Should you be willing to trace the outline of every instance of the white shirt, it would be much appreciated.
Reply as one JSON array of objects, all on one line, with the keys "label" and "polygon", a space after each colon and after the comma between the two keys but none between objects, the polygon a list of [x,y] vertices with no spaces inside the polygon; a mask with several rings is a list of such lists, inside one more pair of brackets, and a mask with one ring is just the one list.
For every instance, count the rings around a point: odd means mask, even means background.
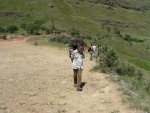
[{"label": "white shirt", "polygon": [[96,46],[93,46],[93,50],[95,53],[96,49]]},{"label": "white shirt", "polygon": [[71,57],[73,60],[73,69],[83,69],[83,58],[85,58],[85,56],[83,52],[78,52],[78,50],[74,50],[71,55]]}]

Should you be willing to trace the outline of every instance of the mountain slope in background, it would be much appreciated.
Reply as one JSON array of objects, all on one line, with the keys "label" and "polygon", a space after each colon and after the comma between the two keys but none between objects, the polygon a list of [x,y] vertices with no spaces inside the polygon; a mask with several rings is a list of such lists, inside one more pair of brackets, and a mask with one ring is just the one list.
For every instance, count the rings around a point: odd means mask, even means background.
[{"label": "mountain slope in background", "polygon": [[67,30],[69,30],[73,27],[75,27],[81,31],[82,33],[103,34],[104,32],[101,26],[103,24],[107,23],[112,26],[118,27],[122,32],[131,34],[137,36],[150,36],[149,30],[150,28],[150,9],[149,11],[150,2],[149,0],[145,0],[141,2],[140,0],[85,0],[46,0],[42,1],[38,0],[25,0],[27,1],[19,0],[6,0],[4,1],[0,0],[1,4],[0,5],[0,24],[1,26],[5,26],[13,24],[17,24],[19,25],[22,23],[27,22],[25,23],[31,22],[37,20],[42,20],[49,24],[53,21],[55,22],[56,27]]}]

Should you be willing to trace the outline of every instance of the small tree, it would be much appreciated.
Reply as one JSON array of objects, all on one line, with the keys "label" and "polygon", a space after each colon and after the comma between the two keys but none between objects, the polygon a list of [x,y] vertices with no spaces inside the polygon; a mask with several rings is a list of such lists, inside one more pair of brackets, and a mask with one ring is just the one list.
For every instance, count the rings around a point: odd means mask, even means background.
[{"label": "small tree", "polygon": [[75,35],[79,36],[80,34],[79,30],[78,30],[73,27],[71,30],[70,35],[73,36],[77,36]]},{"label": "small tree", "polygon": [[32,34],[38,34],[38,31],[41,29],[44,22],[39,20],[37,21],[32,22],[34,23],[25,24],[27,23],[23,23],[19,26],[24,29],[29,33]]},{"label": "small tree", "polygon": [[5,28],[1,27],[0,28],[0,33],[4,33],[6,31]]},{"label": "small tree", "polygon": [[118,58],[116,52],[111,48],[105,45],[100,45],[100,46],[98,50],[99,54],[98,58],[99,57],[97,62],[98,62],[100,68],[105,69],[103,70],[108,69],[113,69],[115,66],[116,68],[116,66],[118,62]]},{"label": "small tree", "polygon": [[19,27],[18,29],[18,26],[14,25],[9,25],[11,26],[8,26],[6,30],[7,30],[7,32],[13,33],[17,31],[18,31]]},{"label": "small tree", "polygon": [[26,23],[22,23],[20,26],[21,28],[27,30],[28,26]]},{"label": "small tree", "polygon": [[131,36],[126,34],[124,40],[128,42],[131,42]]},{"label": "small tree", "polygon": [[46,34],[51,34],[53,31],[50,26],[42,26],[41,29],[42,30],[46,32]]}]

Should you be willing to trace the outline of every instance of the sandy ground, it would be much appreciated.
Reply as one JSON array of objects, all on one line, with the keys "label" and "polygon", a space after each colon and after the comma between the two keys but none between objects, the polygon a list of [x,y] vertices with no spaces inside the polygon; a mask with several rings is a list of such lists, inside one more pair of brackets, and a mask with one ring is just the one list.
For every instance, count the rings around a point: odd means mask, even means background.
[{"label": "sandy ground", "polygon": [[85,85],[82,92],[78,92],[73,86],[73,78],[72,65],[70,60],[68,57],[68,52],[63,49],[47,46],[37,46],[31,45],[27,43],[23,40],[13,41],[0,41],[0,113],[143,113],[130,107],[129,108],[129,104],[123,102],[123,97],[122,92],[118,90],[119,88],[117,84],[109,80],[109,75],[98,73],[88,71],[94,66],[94,61],[89,61],[89,57],[88,54],[84,61],[83,80],[85,83]]}]

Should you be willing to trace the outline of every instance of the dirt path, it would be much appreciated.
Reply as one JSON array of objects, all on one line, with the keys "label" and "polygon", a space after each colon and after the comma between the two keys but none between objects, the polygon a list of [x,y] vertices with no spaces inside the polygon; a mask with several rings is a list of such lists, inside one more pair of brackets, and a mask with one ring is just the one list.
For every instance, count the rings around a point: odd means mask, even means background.
[{"label": "dirt path", "polygon": [[108,79],[108,75],[97,73],[88,72],[89,70],[95,63],[88,60],[88,55],[84,61],[86,66],[83,72],[83,82],[86,82],[82,92],[77,92],[73,86],[73,82],[71,64],[70,60],[68,57],[68,52],[58,48],[42,46],[34,46],[29,44],[24,41],[20,40],[21,41],[13,41],[5,42],[1,41],[0,44],[0,113],[64,113],[62,112],[71,113],[142,113],[137,111],[130,108],[127,104],[122,102],[122,93],[118,90],[118,86],[112,82]]}]

